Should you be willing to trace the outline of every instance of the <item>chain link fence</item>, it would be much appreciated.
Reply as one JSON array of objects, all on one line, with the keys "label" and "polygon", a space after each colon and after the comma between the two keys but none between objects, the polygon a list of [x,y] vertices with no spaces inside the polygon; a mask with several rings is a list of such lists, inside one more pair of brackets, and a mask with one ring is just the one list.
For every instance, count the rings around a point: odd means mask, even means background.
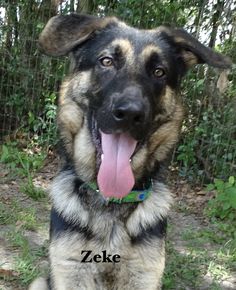
[{"label": "chain link fence", "polygon": [[[68,60],[51,58],[43,55],[37,50],[37,40],[40,32],[50,17],[57,14],[65,14],[73,12],[88,12],[99,16],[114,15],[138,27],[147,28],[153,28],[164,23],[185,28],[206,43],[213,45],[222,52],[231,56],[235,63],[236,58],[235,31],[236,8],[232,1],[136,1],[132,0],[108,1],[55,1],[35,0],[25,1],[3,1],[0,5],[0,137],[1,143],[16,142],[17,146],[28,146],[30,145],[52,147],[56,144],[57,138],[55,121],[58,93],[61,81],[68,68]],[[181,141],[174,151],[173,167],[177,167],[180,174],[194,182],[208,182],[217,177],[225,179],[232,175],[236,175],[236,84],[235,67],[230,71],[222,71],[210,69],[204,66],[200,66],[193,69],[184,80],[182,94],[186,109],[186,117],[183,125]]]}]

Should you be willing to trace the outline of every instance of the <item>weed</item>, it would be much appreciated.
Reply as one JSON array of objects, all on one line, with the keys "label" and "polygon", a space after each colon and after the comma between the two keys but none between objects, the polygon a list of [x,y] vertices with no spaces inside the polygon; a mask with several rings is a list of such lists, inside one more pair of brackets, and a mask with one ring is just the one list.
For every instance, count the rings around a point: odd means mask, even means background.
[{"label": "weed", "polygon": [[15,221],[15,215],[14,206],[10,207],[9,207],[6,205],[2,203],[0,203],[0,225],[13,224]]},{"label": "weed", "polygon": [[13,230],[7,234],[7,238],[13,248],[17,248],[20,249],[23,256],[27,255],[29,251],[29,243],[27,239],[26,239],[21,231],[15,229]]},{"label": "weed", "polygon": [[19,220],[21,224],[21,228],[28,230],[33,230],[33,231],[37,229],[38,224],[36,218],[35,210],[30,208],[27,208],[27,210],[23,210],[18,213],[18,222]]},{"label": "weed", "polygon": [[45,246],[34,249],[34,250],[30,248],[29,243],[27,239],[24,235],[22,231],[16,230],[14,230],[7,234],[7,238],[10,243],[11,247],[12,247],[18,250],[19,252],[18,256],[15,259],[15,269],[14,269],[18,274],[19,278],[19,282],[23,285],[27,285],[35,278],[40,274],[41,270],[40,270],[35,266],[37,261],[39,257],[45,257],[47,253]]},{"label": "weed", "polygon": [[32,257],[30,253],[27,254],[29,255],[19,255],[16,260],[16,270],[19,274],[20,276],[20,280],[21,284],[26,285],[27,285],[34,279],[38,276],[39,276],[40,272],[34,265],[35,259],[35,257]]},{"label": "weed", "polygon": [[[213,184],[208,185],[207,190],[215,190],[216,194],[215,198],[209,201],[204,211],[204,212],[210,219],[215,229],[214,235],[216,239],[215,238],[215,242],[226,243],[233,244],[233,247],[236,248],[236,234],[235,230],[236,226],[236,183],[235,178],[231,176],[225,183],[223,180],[215,179]],[[236,260],[236,251],[235,249],[233,255]]]},{"label": "weed", "polygon": [[44,146],[50,147],[54,146],[57,142],[58,138],[57,134],[56,119],[57,106],[56,105],[56,96],[57,95],[55,93],[47,94],[44,96],[44,102],[42,118],[41,116],[36,116],[31,110],[28,114],[29,132],[33,132],[32,145],[35,146],[46,147]]},{"label": "weed", "polygon": [[27,182],[22,184],[20,188],[21,191],[30,197],[36,200],[41,199],[39,198],[45,197],[45,192],[41,189],[34,186],[33,181],[33,175],[37,170],[41,168],[46,157],[46,153],[41,151],[34,152],[30,149],[19,150],[17,147],[17,143],[10,143],[6,145],[3,145],[1,149],[1,157],[0,161],[6,164],[10,170],[12,175],[17,175],[21,177],[27,177]]},{"label": "weed", "polygon": [[39,187],[34,186],[32,178],[30,174],[29,174],[28,178],[28,182],[26,184],[22,184],[20,187],[20,191],[24,193],[28,196],[35,200],[38,200],[45,197],[46,195],[45,191]]},{"label": "weed", "polygon": [[5,163],[11,172],[11,174],[16,175],[23,177],[27,177],[30,173],[34,173],[43,166],[43,163],[46,157],[46,153],[41,151],[35,152],[29,148],[21,149],[20,150],[17,146],[17,142],[12,142],[5,145],[2,145],[0,149],[1,156],[0,158],[0,162],[1,162]]},{"label": "weed", "polygon": [[209,201],[208,204],[206,211],[205,211],[207,215],[211,218],[218,218],[222,220],[228,219],[227,220],[235,221],[236,223],[236,183],[235,179],[232,175],[228,180],[227,182],[223,182],[225,181],[219,179],[215,179],[213,184],[209,184],[207,188],[207,190],[216,190],[216,194],[215,198]]},{"label": "weed", "polygon": [[36,218],[35,209],[26,207],[22,208],[17,201],[12,201],[11,204],[6,204],[0,203],[0,224],[3,225],[12,224],[10,225],[16,224],[20,228],[28,230],[35,230],[38,226]]},{"label": "weed", "polygon": [[222,280],[223,279],[228,278],[228,275],[229,276],[227,271],[224,265],[222,264],[220,264],[215,261],[210,261],[208,268],[208,271],[214,279],[218,280]]},{"label": "weed", "polygon": [[[214,279],[219,280],[226,278],[228,275],[229,271],[235,267],[236,259],[236,239],[227,240],[229,239],[218,229],[214,231],[211,224],[211,228],[206,227],[206,228],[197,231],[191,230],[186,231],[182,234],[182,238],[187,241],[186,245],[189,250],[194,249],[197,254],[203,257],[205,256],[207,268],[207,272],[211,274]],[[209,249],[209,245],[215,245],[214,248],[210,247]],[[215,225],[212,226],[215,227]]]},{"label": "weed", "polygon": [[186,289],[186,286],[192,287],[195,289],[199,289],[199,286],[203,272],[202,262],[198,256],[191,253],[189,254],[181,254],[177,252],[174,248],[173,244],[169,242],[167,244],[167,258],[168,262],[166,266],[163,282],[163,290],[172,289]]}]

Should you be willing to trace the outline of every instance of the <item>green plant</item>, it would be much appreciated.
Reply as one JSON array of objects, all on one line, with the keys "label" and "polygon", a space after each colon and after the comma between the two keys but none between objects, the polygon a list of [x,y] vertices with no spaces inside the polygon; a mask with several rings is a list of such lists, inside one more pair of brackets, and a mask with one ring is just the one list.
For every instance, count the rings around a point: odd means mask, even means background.
[{"label": "green plant", "polygon": [[34,199],[34,200],[38,200],[46,196],[46,194],[44,190],[39,187],[34,186],[33,181],[31,174],[29,174],[27,179],[27,183],[25,184],[24,182],[20,187],[20,191],[24,193],[28,196]]},{"label": "green plant", "polygon": [[16,271],[19,273],[20,277],[20,283],[24,285],[28,285],[32,280],[38,276],[39,276],[40,272],[38,268],[35,265],[34,267],[35,257],[33,257],[29,254],[25,256],[19,256],[16,260]]},{"label": "green plant", "polygon": [[[15,248],[19,250],[19,254],[18,255],[15,259],[15,270],[19,275],[19,282],[23,285],[27,285],[35,278],[39,275],[40,271],[35,265],[37,260],[39,256],[43,257],[46,251],[42,251],[38,250],[36,252],[31,249],[29,243],[27,239],[24,235],[22,231],[16,230],[14,230],[8,234],[7,238],[10,243],[11,247]],[[41,255],[38,254],[40,253]]]},{"label": "green plant", "polygon": [[[213,176],[218,178],[225,179],[227,176],[236,174],[235,173],[236,150],[235,152],[236,141],[234,137],[236,127],[235,126],[236,118],[234,112],[234,98],[226,100],[220,99],[225,110],[220,110],[210,104],[205,109],[195,106],[189,108],[190,112],[188,117],[185,121],[182,130],[182,139],[179,146],[176,151],[176,157],[180,170],[181,175],[186,177],[192,181],[198,182],[199,181],[206,183],[212,180]],[[199,100],[200,103],[204,100]]]},{"label": "green plant", "polygon": [[16,175],[27,178],[27,182],[22,183],[20,190],[32,198],[36,200],[41,199],[39,198],[45,197],[45,192],[40,188],[34,186],[33,181],[33,176],[37,170],[41,168],[46,157],[46,152],[38,150],[39,151],[35,152],[30,148],[26,148],[21,151],[17,146],[17,142],[13,143],[8,143],[7,145],[3,145],[1,149],[1,156],[0,161],[6,164],[10,171],[13,176]]},{"label": "green plant", "polygon": [[35,151],[30,148],[26,148],[22,149],[19,148],[17,142],[12,142],[1,146],[0,151],[1,154],[0,161],[1,162],[5,163],[9,169],[11,174],[14,175],[18,175],[22,177],[27,177],[31,171],[32,175],[34,173],[43,166],[43,163],[46,157],[46,152],[39,150]]},{"label": "green plant", "polygon": [[17,223],[18,227],[23,229],[30,230],[34,230],[37,228],[38,224],[36,218],[35,209],[30,207],[21,207],[18,201],[14,200],[11,201],[6,204],[0,203],[0,225],[5,225],[10,224],[12,225]]},{"label": "green plant", "polygon": [[208,216],[212,218],[214,217],[219,218],[222,220],[232,220],[236,221],[236,182],[235,177],[231,176],[230,176],[228,180],[229,181],[223,182],[225,181],[219,179],[215,179],[213,184],[209,184],[207,187],[207,190],[216,190],[216,194],[215,198],[209,201],[208,204],[206,212]]},{"label": "green plant", "polygon": [[[163,290],[171,290],[196,289],[200,289],[202,284],[202,276],[206,274],[209,271],[211,275],[213,273],[208,270],[211,264],[212,257],[209,256],[201,245],[200,250],[195,250],[192,248],[187,247],[183,253],[179,253],[174,247],[174,243],[173,245],[172,242],[167,242],[167,262],[163,279]],[[220,277],[220,273],[219,272],[217,277],[212,275],[211,283],[210,281],[207,289],[220,289],[222,288],[217,288],[218,286],[217,282],[213,280]],[[213,267],[211,267],[211,268],[213,272]]]},{"label": "green plant", "polygon": [[42,116],[39,116],[35,115],[31,110],[28,114],[28,119],[29,129],[28,127],[29,132],[33,132],[32,145],[43,146],[49,147],[53,146],[57,143],[58,137],[57,138],[56,116],[57,109],[56,102],[56,96],[55,92],[50,94],[46,94],[44,97],[44,108],[42,114]]}]

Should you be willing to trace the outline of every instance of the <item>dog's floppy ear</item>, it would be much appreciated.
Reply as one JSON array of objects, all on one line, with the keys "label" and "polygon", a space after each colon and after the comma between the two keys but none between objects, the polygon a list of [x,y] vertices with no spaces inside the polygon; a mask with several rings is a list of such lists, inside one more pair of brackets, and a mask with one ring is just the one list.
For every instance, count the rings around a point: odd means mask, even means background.
[{"label": "dog's floppy ear", "polygon": [[219,53],[215,52],[211,49],[202,44],[195,38],[189,34],[189,33],[182,29],[175,29],[167,27],[160,27],[160,32],[165,35],[167,35],[167,37],[173,45],[177,47],[177,49],[184,61],[187,67],[190,67],[195,64],[201,64],[205,63],[211,66],[225,69],[226,68],[230,68],[232,64],[230,58]]},{"label": "dog's floppy ear", "polygon": [[45,54],[53,56],[62,56],[68,54],[73,48],[89,38],[94,32],[105,28],[108,24],[117,22],[116,18],[112,17],[100,18],[88,15],[71,14],[69,15],[61,15],[55,16],[50,19],[46,25],[39,38],[39,47]]}]

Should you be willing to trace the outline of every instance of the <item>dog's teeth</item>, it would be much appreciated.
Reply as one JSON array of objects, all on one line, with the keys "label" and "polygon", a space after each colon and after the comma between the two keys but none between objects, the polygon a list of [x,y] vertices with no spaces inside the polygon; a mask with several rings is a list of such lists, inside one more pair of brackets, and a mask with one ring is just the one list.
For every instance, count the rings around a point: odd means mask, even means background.
[{"label": "dog's teeth", "polygon": [[104,154],[101,154],[101,160],[103,160],[104,156]]}]

